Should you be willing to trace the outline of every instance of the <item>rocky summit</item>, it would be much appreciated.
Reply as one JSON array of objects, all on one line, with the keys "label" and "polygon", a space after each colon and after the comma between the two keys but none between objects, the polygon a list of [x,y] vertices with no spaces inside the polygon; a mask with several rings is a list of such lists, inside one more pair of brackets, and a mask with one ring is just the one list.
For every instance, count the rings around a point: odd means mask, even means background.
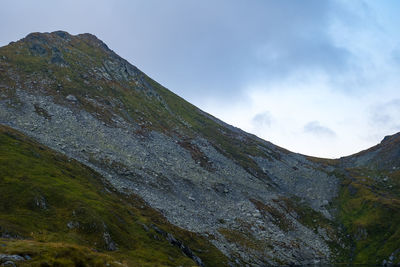
[{"label": "rocky summit", "polygon": [[33,33],[0,49],[0,264],[82,266],[251,266],[362,264],[392,266],[400,263],[400,134],[386,137],[379,145],[351,156],[334,160],[315,158],[291,152],[227,124],[195,107],[159,84],[111,50],[100,40],[92,34],[71,35],[63,30],[50,33]]}]

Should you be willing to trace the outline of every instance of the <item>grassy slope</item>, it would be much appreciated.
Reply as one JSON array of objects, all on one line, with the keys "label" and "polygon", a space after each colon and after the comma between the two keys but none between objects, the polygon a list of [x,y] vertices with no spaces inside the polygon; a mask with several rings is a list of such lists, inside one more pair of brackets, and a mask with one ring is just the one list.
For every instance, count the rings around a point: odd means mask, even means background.
[{"label": "grassy slope", "polygon": [[[214,247],[203,238],[170,225],[159,213],[151,209],[135,196],[122,196],[103,184],[99,175],[90,169],[43,146],[4,126],[0,126],[0,233],[23,238],[19,240],[9,239],[1,239],[0,253],[30,254],[33,259],[29,264],[45,262],[51,264],[58,263],[63,264],[82,263],[90,265],[118,262],[133,266],[194,266],[194,262],[183,254],[178,248],[168,243],[165,238],[151,228],[147,231],[143,225],[154,225],[172,234],[191,248],[209,266],[226,265],[226,258]],[[115,251],[108,251],[104,236],[107,231],[119,248]],[[76,226],[71,229],[67,227],[67,222],[74,222]]]},{"label": "grassy slope", "polygon": [[[396,258],[395,263],[400,264],[400,172],[374,171],[363,169],[348,169],[350,176],[344,176],[342,182],[342,186],[338,200],[339,208],[339,219],[343,224],[347,231],[351,236],[354,248],[350,256],[355,264],[381,264],[383,260],[387,260],[393,253]],[[382,180],[387,176],[387,181]]]}]

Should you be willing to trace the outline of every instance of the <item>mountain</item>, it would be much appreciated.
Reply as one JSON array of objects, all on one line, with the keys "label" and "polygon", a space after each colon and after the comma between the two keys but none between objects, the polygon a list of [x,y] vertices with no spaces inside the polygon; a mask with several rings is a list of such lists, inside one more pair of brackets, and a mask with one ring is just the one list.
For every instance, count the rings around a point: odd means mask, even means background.
[{"label": "mountain", "polygon": [[[128,265],[239,266],[294,265],[342,263],[387,264],[400,263],[400,182],[398,169],[400,145],[396,136],[387,138],[378,146],[346,158],[331,160],[309,157],[291,152],[227,124],[195,107],[159,84],[108,48],[104,43],[91,34],[72,35],[59,31],[51,33],[33,33],[22,39],[0,48],[0,119],[2,138],[2,156],[1,182],[7,196],[0,199],[0,233],[5,247],[0,247],[0,253],[31,257],[25,263],[32,261],[54,263],[60,253],[63,261],[94,265],[93,257],[103,262]],[[40,252],[28,250],[32,242],[41,243]],[[74,215],[81,206],[84,211],[80,216]],[[61,250],[54,254],[54,246]]]}]

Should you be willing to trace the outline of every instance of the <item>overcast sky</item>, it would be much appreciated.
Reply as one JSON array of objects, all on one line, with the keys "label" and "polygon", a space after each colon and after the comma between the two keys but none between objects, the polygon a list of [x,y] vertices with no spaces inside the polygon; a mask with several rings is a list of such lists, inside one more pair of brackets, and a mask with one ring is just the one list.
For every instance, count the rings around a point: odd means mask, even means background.
[{"label": "overcast sky", "polygon": [[376,144],[386,135],[400,132],[400,1],[392,0],[373,1],[317,0],[102,0],[30,1],[2,0],[0,4],[0,46],[22,38],[31,32],[47,32],[57,30],[64,30],[74,34],[90,32],[102,39],[109,47],[163,85],[204,110],[225,121],[292,151],[315,156],[338,157],[354,153]]}]

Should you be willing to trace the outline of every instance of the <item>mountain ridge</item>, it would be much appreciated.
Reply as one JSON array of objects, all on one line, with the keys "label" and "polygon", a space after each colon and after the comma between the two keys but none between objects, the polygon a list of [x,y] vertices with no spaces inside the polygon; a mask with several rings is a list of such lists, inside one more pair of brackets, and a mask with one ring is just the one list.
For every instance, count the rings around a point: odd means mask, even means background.
[{"label": "mountain ridge", "polygon": [[[255,266],[271,265],[328,263],[337,262],[376,263],[376,261],[397,262],[396,241],[385,243],[373,232],[369,233],[372,222],[356,224],[358,218],[346,204],[364,197],[359,192],[368,190],[371,201],[375,201],[373,183],[377,183],[379,191],[386,190],[397,200],[397,173],[387,173],[392,189],[382,182],[388,166],[397,163],[396,145],[386,154],[388,159],[377,179],[359,178],[359,167],[368,169],[356,155],[336,160],[318,159],[291,152],[227,124],[202,111],[166,89],[128,62],[117,55],[95,36],[87,34],[73,36],[61,31],[50,33],[34,33],[19,41],[0,48],[0,122],[20,131],[41,143],[82,163],[98,172],[119,192],[125,194],[138,194],[150,206],[160,211],[172,224],[205,237],[229,259],[231,264],[239,266],[247,264]],[[376,251],[383,251],[376,258],[363,254],[367,249],[364,241],[369,239],[377,240]],[[383,224],[393,236],[397,235],[396,228]],[[348,255],[352,245],[356,256]],[[367,215],[377,210],[372,206]],[[397,211],[396,203],[390,207]],[[345,237],[349,230],[352,237]]]}]

